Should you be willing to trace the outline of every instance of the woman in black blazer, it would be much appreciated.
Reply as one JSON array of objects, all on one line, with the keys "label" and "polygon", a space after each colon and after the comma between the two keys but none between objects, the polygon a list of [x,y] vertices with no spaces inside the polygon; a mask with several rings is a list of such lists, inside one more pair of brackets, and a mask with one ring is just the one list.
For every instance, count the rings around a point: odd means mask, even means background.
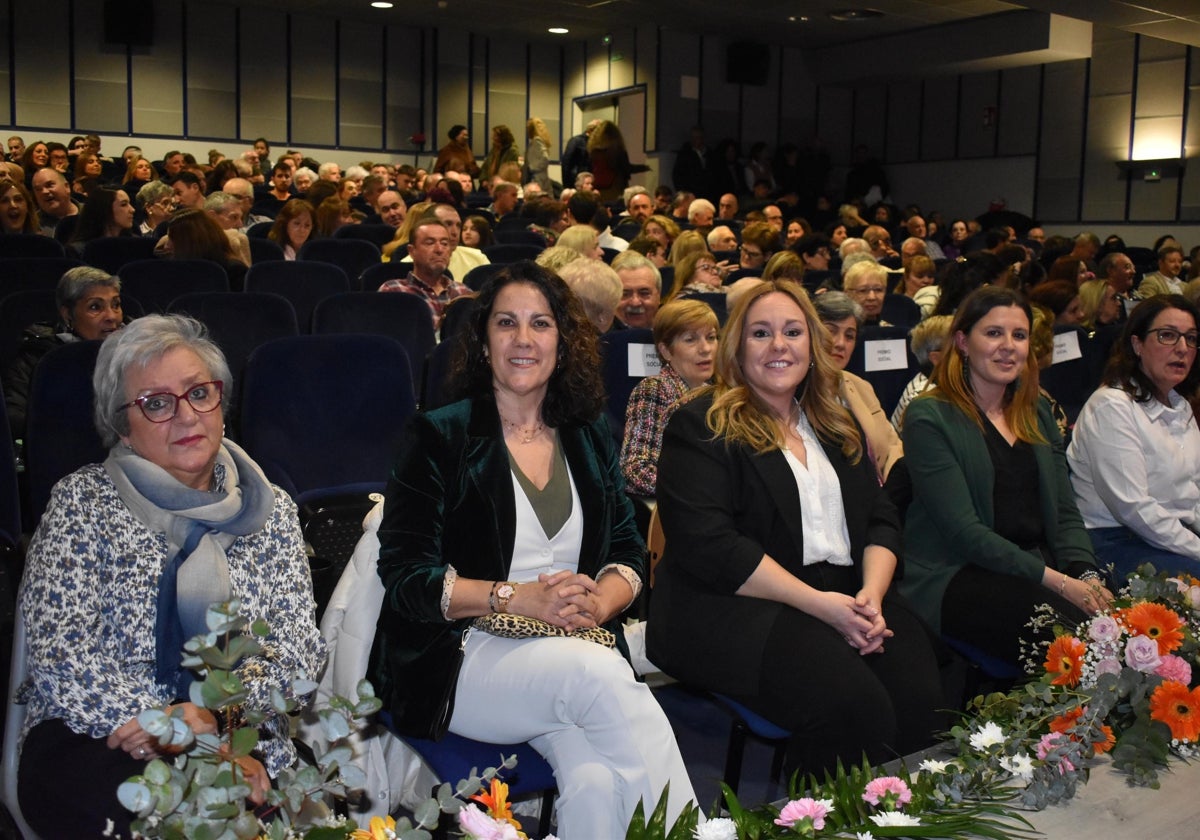
[{"label": "woman in black blazer", "polygon": [[793,733],[788,760],[808,774],[834,768],[835,762],[881,761],[926,746],[943,724],[935,710],[943,704],[936,660],[923,624],[888,592],[901,548],[897,513],[879,485],[859,428],[838,399],[837,370],[829,356],[827,336],[806,294],[792,281],[773,281],[750,288],[732,311],[717,357],[718,385],[678,410],[667,427],[659,467],[658,503],[666,538],[647,631],[648,657],[666,672],[686,682],[729,695]]}]

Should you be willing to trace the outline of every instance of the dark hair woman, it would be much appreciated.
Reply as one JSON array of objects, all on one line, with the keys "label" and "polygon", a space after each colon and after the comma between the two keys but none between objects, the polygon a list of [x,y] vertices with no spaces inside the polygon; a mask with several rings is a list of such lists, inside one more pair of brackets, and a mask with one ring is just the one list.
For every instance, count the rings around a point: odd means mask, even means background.
[{"label": "dark hair woman", "polygon": [[[613,837],[622,835],[639,798],[651,801],[670,783],[669,821],[694,794],[667,720],[652,695],[618,652],[581,636],[604,628],[623,639],[619,616],[637,596],[644,576],[644,547],[624,491],[611,433],[603,419],[596,332],[562,279],[529,261],[505,267],[481,292],[471,325],[462,331],[451,388],[459,401],[413,417],[385,495],[378,568],[386,593],[368,671],[400,734],[439,737],[444,731],[499,744],[529,740],[553,767],[561,790],[557,822],[563,836]],[[525,616],[571,632],[566,638],[505,638],[490,632],[493,613],[517,620]],[[500,523],[496,529],[464,527],[483,520]]]}]

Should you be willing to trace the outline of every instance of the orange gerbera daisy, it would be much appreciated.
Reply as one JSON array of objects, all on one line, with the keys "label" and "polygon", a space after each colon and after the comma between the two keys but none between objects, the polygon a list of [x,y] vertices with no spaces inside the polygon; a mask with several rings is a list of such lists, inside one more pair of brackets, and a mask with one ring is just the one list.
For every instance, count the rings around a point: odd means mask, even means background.
[{"label": "orange gerbera daisy", "polygon": [[[1088,710],[1083,707],[1076,707],[1051,721],[1049,727],[1052,732],[1063,734],[1067,734],[1076,726],[1080,719]],[[1109,752],[1115,744],[1115,736],[1110,726],[1101,725],[1101,729],[1104,734],[1104,740],[1092,742],[1093,754],[1097,755]],[[1073,740],[1079,740],[1073,735],[1068,735]]]},{"label": "orange gerbera daisy", "polygon": [[1184,624],[1175,612],[1159,604],[1148,602],[1143,602],[1123,611],[1120,617],[1132,634],[1145,636],[1154,640],[1157,644],[1160,655],[1168,654],[1180,647],[1184,640],[1182,629]]},{"label": "orange gerbera daisy", "polygon": [[1172,738],[1184,741],[1195,741],[1200,738],[1200,689],[1190,690],[1185,684],[1175,681],[1163,681],[1150,696],[1150,715],[1152,719],[1165,723],[1171,731]]},{"label": "orange gerbera daisy", "polygon": [[510,803],[508,801],[508,785],[496,778],[492,778],[490,786],[490,791],[473,795],[470,799],[479,802],[487,808],[490,817],[507,822],[520,832],[521,824],[514,818]]},{"label": "orange gerbera daisy", "polygon": [[1055,685],[1076,686],[1080,681],[1083,659],[1086,649],[1084,644],[1077,638],[1065,635],[1057,637],[1049,647],[1044,667],[1048,673],[1057,675],[1050,682]]},{"label": "orange gerbera daisy", "polygon": [[1093,755],[1099,755],[1109,752],[1115,745],[1115,736],[1111,727],[1107,725],[1101,725],[1101,729],[1105,736],[1104,741],[1097,741],[1093,742]]}]

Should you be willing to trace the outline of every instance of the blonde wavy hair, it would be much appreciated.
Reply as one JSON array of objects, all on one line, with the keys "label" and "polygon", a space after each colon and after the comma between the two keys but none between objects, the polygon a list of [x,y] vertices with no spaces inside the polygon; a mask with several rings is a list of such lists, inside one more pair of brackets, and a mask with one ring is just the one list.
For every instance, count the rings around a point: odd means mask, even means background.
[{"label": "blonde wavy hair", "polygon": [[780,279],[773,281],[758,281],[743,293],[730,313],[716,356],[716,383],[713,387],[713,403],[706,413],[706,422],[716,437],[742,443],[760,454],[784,448],[784,438],[775,415],[748,384],[742,364],[744,334],[748,312],[756,301],[772,293],[781,293],[792,299],[804,313],[810,342],[811,367],[798,391],[798,402],[820,440],[836,445],[855,464],[861,458],[863,447],[859,428],[839,398],[841,372],[831,359],[829,349],[830,339],[805,291],[794,281]]}]

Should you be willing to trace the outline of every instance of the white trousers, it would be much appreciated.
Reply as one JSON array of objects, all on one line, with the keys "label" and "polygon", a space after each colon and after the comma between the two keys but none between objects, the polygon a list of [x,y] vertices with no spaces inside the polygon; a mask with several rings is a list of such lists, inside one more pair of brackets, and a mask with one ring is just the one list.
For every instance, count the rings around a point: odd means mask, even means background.
[{"label": "white trousers", "polygon": [[635,680],[632,669],[620,654],[591,642],[573,638],[503,639],[473,630],[468,640],[458,682],[450,731],[479,741],[505,743],[529,742],[552,766],[558,784],[557,835],[564,840],[620,840],[640,798],[648,816],[669,782],[668,826],[695,795],[668,720],[648,688]]}]

